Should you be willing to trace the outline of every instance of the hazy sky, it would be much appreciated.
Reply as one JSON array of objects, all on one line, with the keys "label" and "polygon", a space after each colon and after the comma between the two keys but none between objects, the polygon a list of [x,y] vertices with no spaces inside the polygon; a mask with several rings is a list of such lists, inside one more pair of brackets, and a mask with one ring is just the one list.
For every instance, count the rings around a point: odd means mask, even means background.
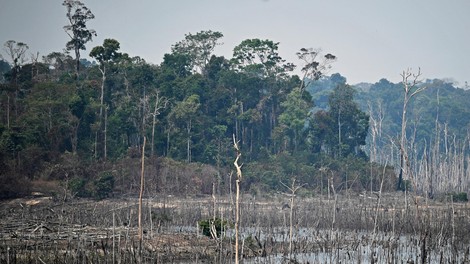
[{"label": "hazy sky", "polygon": [[[420,66],[424,78],[451,78],[463,87],[465,81],[470,81],[470,0],[332,0],[326,1],[306,0],[94,0],[82,0],[97,17],[88,23],[88,28],[95,29],[98,35],[81,55],[86,56],[93,46],[101,45],[105,38],[113,38],[121,42],[121,50],[132,56],[140,56],[150,63],[160,64],[164,54],[170,52],[171,45],[183,39],[185,34],[208,30],[223,32],[223,45],[216,49],[215,54],[231,58],[233,48],[243,40],[251,38],[269,39],[280,43],[280,55],[289,62],[300,63],[294,54],[302,47],[321,48],[324,52],[336,55],[338,59],[330,73],[338,72],[348,79],[348,83],[375,82],[382,78],[395,82],[400,81],[400,73],[410,66],[414,71]],[[67,23],[62,0],[0,0],[0,44],[10,40],[27,43],[32,53],[39,51],[42,56],[54,51],[62,51],[68,38],[62,27]],[[0,54],[7,56],[2,48]]]}]

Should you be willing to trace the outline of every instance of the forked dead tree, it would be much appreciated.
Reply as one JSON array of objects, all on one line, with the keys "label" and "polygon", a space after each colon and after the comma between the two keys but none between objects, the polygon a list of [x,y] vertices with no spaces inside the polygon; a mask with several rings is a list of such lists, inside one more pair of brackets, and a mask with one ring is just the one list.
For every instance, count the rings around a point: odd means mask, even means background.
[{"label": "forked dead tree", "polygon": [[154,143],[155,133],[156,121],[157,123],[156,117],[161,113],[160,111],[164,109],[168,106],[169,102],[169,101],[166,97],[162,96],[160,96],[160,92],[158,91],[157,90],[155,97],[155,101],[154,110],[152,114],[151,112],[152,118],[152,128],[151,147],[151,156],[154,157]]},{"label": "forked dead tree", "polygon": [[[403,181],[404,178],[412,180],[410,173],[411,173],[408,155],[407,136],[406,132],[407,124],[407,110],[408,104],[413,97],[427,88],[424,86],[418,87],[419,81],[421,75],[420,68],[416,74],[411,72],[411,69],[408,69],[401,74],[402,78],[402,82],[404,91],[404,96],[402,116],[402,122],[400,142],[400,172],[397,187],[398,190],[402,189]],[[405,193],[406,191],[406,185],[405,187]]]},{"label": "forked dead tree", "polygon": [[238,264],[239,262],[239,226],[240,208],[239,204],[240,204],[239,198],[240,194],[240,183],[242,180],[242,173],[241,169],[243,164],[239,165],[238,162],[241,156],[241,152],[239,148],[238,141],[236,141],[235,136],[234,134],[233,137],[233,141],[234,147],[236,151],[236,158],[234,162],[234,166],[235,166],[237,172],[236,185],[236,204],[235,225],[235,263]]},{"label": "forked dead tree", "polygon": [[289,233],[289,259],[292,253],[293,233],[293,215],[295,194],[303,185],[296,185],[296,180],[294,177],[292,180],[291,186],[288,186],[282,182],[281,183],[283,186],[287,188],[290,192],[288,195],[290,196],[290,213],[289,218],[290,222]]}]

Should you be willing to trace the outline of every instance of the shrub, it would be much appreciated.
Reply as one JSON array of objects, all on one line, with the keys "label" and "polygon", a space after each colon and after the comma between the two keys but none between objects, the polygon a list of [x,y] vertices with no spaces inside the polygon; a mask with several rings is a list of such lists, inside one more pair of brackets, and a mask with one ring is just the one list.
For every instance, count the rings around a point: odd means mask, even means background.
[{"label": "shrub", "polygon": [[167,208],[159,208],[152,210],[152,220],[161,223],[168,223],[172,221],[174,219],[172,218],[173,212],[169,211],[169,209]]},{"label": "shrub", "polygon": [[4,199],[8,199],[20,197],[27,195],[30,191],[30,181],[19,175],[12,174],[14,175],[7,174],[5,175],[0,173],[0,200]]},{"label": "shrub", "polygon": [[407,190],[408,191],[413,191],[412,184],[410,180],[403,180],[401,187],[400,185],[400,190],[403,191]]},{"label": "shrub", "polygon": [[71,192],[72,196],[85,197],[89,197],[89,193],[87,189],[86,188],[86,183],[85,179],[81,178],[74,178],[70,179],[67,185],[67,189]]},{"label": "shrub", "polygon": [[462,192],[456,193],[457,192],[452,192],[447,194],[448,196],[452,197],[452,201],[455,202],[468,202],[468,197],[466,192]]},{"label": "shrub", "polygon": [[212,237],[211,231],[210,230],[212,225],[214,225],[216,232],[218,238],[221,234],[223,229],[225,230],[229,225],[228,221],[224,220],[223,221],[219,218],[215,218],[215,222],[214,219],[212,219],[202,220],[198,222],[200,228],[205,236]]},{"label": "shrub", "polygon": [[114,188],[114,186],[115,180],[113,175],[109,172],[104,172],[100,174],[100,176],[93,183],[93,197],[98,199],[100,200],[106,198],[110,196]]}]

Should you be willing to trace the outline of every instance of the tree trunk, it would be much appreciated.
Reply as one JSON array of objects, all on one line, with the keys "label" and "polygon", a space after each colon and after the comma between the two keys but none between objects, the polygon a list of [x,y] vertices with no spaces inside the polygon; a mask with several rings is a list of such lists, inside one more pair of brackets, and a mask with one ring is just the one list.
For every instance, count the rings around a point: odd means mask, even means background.
[{"label": "tree trunk", "polygon": [[7,95],[7,127],[9,130],[10,126],[10,97],[11,96]]},{"label": "tree trunk", "polygon": [[151,157],[154,157],[154,137],[155,133],[156,119],[156,115],[154,111],[154,113],[152,123],[152,133],[151,138],[152,136],[151,141]]},{"label": "tree trunk", "polygon": [[142,200],[144,189],[144,177],[145,157],[145,153],[146,137],[144,136],[143,144],[142,148],[141,165],[141,177],[140,186],[139,199],[138,218],[138,237],[139,241],[143,241],[142,222]]},{"label": "tree trunk", "polygon": [[100,95],[100,110],[99,115],[101,119],[102,117],[103,110],[104,104],[104,89],[106,78],[106,67],[107,66],[103,65],[103,69],[100,68],[100,70],[102,74],[101,92]]},{"label": "tree trunk", "polygon": [[104,161],[108,160],[107,159],[107,121],[108,111],[108,107],[105,108],[104,125],[104,154]]},{"label": "tree trunk", "polygon": [[239,160],[241,156],[241,153],[239,148],[238,143],[235,138],[234,134],[233,137],[234,147],[237,153],[236,160],[235,158],[234,165],[237,171],[236,186],[236,203],[235,224],[235,264],[239,264],[239,234],[240,214],[240,183],[242,179],[242,174],[241,167],[238,163]]},{"label": "tree trunk", "polygon": [[[411,98],[417,94],[425,90],[427,87],[420,87],[413,91],[413,89],[418,85],[418,79],[421,74],[419,70],[417,74],[412,74],[409,69],[401,74],[402,78],[402,82],[404,90],[404,97],[402,115],[402,122],[400,144],[400,163],[401,165],[399,178],[397,188],[398,190],[404,186],[400,186],[402,185],[404,179],[408,181],[410,170],[410,166],[408,157],[407,144],[407,137],[406,133],[407,121],[406,117],[407,111],[407,106]],[[406,190],[406,183],[405,185],[405,192]],[[412,79],[410,82],[410,77]]]},{"label": "tree trunk", "polygon": [[187,162],[190,163],[191,163],[191,133],[191,119],[190,119],[187,124],[187,131],[188,135],[187,138]]},{"label": "tree trunk", "polygon": [[76,60],[75,58],[76,62],[76,75],[75,77],[77,81],[79,78],[80,61],[80,50],[77,46],[75,49]]}]

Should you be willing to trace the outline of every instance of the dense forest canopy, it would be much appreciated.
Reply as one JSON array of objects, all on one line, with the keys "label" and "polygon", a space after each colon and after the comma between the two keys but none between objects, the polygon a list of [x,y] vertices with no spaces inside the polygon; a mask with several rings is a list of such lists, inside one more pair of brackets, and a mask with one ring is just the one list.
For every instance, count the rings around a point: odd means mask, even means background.
[{"label": "dense forest canopy", "polygon": [[[214,55],[214,48],[222,43],[223,33],[209,30],[188,34],[173,46],[160,65],[148,64],[145,59],[121,51],[119,40],[109,38],[87,51],[85,47],[96,33],[85,24],[95,16],[80,1],[73,1],[80,6],[65,5],[69,24],[64,27],[70,37],[64,52],[54,52],[45,56],[27,58],[28,45],[12,40],[4,44],[7,55],[0,60],[0,189],[0,198],[22,195],[50,181],[78,196],[92,196],[103,198],[113,193],[129,193],[133,188],[144,137],[148,139],[145,156],[150,160],[149,179],[155,180],[148,191],[181,194],[210,193],[213,182],[220,193],[228,192],[234,155],[232,137],[238,141],[243,157],[245,177],[242,187],[252,192],[279,190],[283,183],[295,178],[304,185],[306,194],[322,191],[330,185],[339,190],[379,190],[381,178],[385,178],[385,189],[395,190],[396,173],[400,165],[398,141],[402,125],[403,83],[392,83],[384,79],[374,84],[355,86],[347,84],[346,79],[338,73],[327,76],[337,56],[309,48],[299,49],[299,63],[286,62],[278,51],[281,43],[257,38],[242,40],[233,50],[233,58]],[[470,91],[456,88],[440,79],[418,83],[427,89],[412,100],[408,111],[407,144],[413,163],[410,168],[414,176],[406,180],[415,182],[414,189],[422,194],[468,190],[469,108]],[[424,167],[432,169],[430,178],[420,178]],[[85,51],[96,61],[90,62],[81,56]],[[302,77],[291,73],[296,68],[300,69]],[[451,170],[458,165],[459,171]]]}]

